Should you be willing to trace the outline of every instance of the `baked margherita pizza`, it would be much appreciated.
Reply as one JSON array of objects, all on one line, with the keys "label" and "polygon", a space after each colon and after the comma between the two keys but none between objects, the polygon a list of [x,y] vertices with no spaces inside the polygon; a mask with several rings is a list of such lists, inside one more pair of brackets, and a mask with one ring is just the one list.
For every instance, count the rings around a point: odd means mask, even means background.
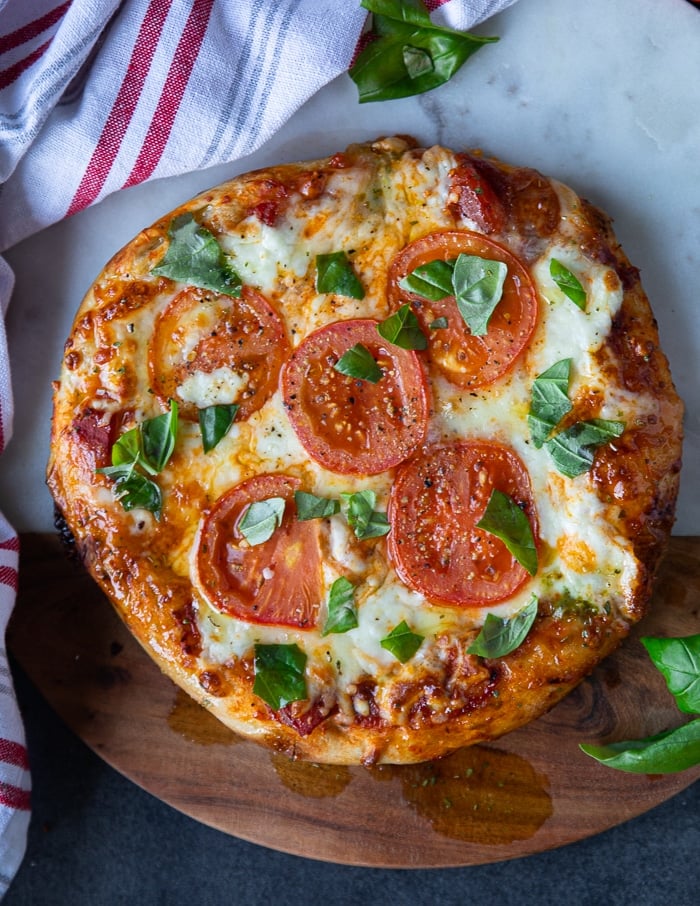
[{"label": "baked margherita pizza", "polygon": [[241,176],[188,202],[141,233],[109,262],[79,308],[56,385],[48,483],[87,567],[140,643],[167,675],[234,731],[293,757],[344,764],[414,763],[499,736],[534,719],[555,704],[620,643],[648,606],[654,573],[672,527],[680,467],[682,411],[638,275],[614,237],[608,218],[569,188],[532,170],[395,137],[355,146],[324,160],[275,167]]}]

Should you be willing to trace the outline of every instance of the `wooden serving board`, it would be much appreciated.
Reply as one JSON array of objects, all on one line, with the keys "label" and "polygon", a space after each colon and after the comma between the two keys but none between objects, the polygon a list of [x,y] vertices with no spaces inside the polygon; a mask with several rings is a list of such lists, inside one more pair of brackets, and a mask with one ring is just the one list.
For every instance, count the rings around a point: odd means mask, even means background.
[{"label": "wooden serving board", "polygon": [[57,713],[104,760],[146,790],[195,819],[240,838],[297,855],[346,864],[391,867],[443,867],[490,863],[554,848],[597,833],[640,814],[682,790],[700,776],[700,768],[664,776],[630,775],[603,767],[579,751],[578,742],[642,737],[681,723],[683,719],[638,639],[640,634],[673,636],[700,633],[700,538],[674,538],[662,569],[650,616],[628,641],[569,697],[541,719],[491,745],[466,748],[444,759],[416,766],[352,768],[292,762],[235,736],[166,679],[130,636],[98,588],[82,570],[67,560],[59,541],[51,535],[31,534],[21,537],[20,593],[7,637],[11,652]]}]

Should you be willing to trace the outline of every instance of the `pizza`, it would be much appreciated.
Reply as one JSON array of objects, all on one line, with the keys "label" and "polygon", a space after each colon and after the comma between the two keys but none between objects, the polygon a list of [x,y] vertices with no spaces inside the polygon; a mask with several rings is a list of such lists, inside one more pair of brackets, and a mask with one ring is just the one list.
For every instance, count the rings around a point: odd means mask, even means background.
[{"label": "pizza", "polygon": [[654,576],[672,528],[681,460],[682,411],[647,298],[604,213],[558,181],[475,152],[423,147],[403,135],[355,145],[326,159],[281,165],[242,175],[187,202],[143,231],[108,263],[83,300],[68,338],[54,397],[48,484],[81,558],[140,644],[172,680],[232,730],[290,757],[342,764],[411,763],[499,737],[548,711],[618,646],[648,608]]}]

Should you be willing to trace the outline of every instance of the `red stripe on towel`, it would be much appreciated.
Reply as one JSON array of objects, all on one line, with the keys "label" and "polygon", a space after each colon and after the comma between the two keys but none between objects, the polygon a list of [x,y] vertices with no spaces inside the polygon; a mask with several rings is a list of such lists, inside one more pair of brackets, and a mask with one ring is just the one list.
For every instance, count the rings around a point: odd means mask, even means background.
[{"label": "red stripe on towel", "polygon": [[214,0],[195,0],[174,55],[152,120],[135,164],[123,187],[132,186],[150,178],[161,158],[168,140],[188,82],[202,44],[209,21]]}]

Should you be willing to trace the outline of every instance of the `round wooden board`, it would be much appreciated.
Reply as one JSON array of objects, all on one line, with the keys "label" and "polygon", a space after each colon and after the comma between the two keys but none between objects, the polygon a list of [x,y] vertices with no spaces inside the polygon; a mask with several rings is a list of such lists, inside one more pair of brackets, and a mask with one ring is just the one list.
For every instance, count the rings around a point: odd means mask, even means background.
[{"label": "round wooden board", "polygon": [[700,777],[700,767],[678,774],[654,776],[624,774],[601,766],[580,751],[577,744],[645,736],[683,722],[673,700],[638,639],[639,634],[673,636],[700,633],[700,538],[674,538],[663,566],[651,614],[625,645],[549,715],[491,745],[466,748],[444,759],[420,765],[345,768],[292,762],[235,736],[164,677],[128,633],[103,595],[82,569],[68,561],[57,538],[34,533],[21,538],[20,592],[7,637],[12,653],[58,714],[101,758],[149,792],[197,820],[241,838],[279,850],[326,861],[356,865],[411,868],[462,866],[500,861],[550,849],[593,835],[642,813],[670,797]]}]

